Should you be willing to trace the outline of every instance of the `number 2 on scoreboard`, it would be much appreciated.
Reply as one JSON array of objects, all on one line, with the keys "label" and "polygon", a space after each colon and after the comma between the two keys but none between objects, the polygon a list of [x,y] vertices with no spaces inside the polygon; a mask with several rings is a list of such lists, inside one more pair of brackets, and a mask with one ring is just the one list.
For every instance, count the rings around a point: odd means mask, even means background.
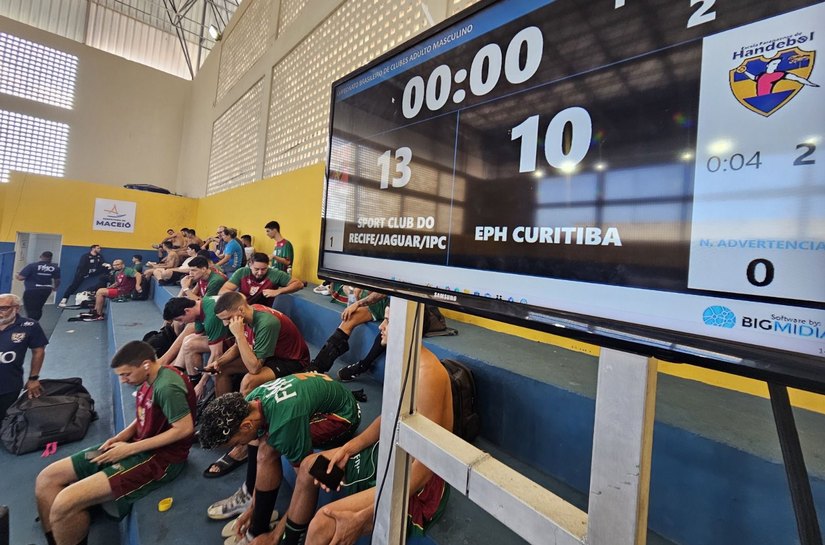
[{"label": "number 2 on scoreboard", "polygon": [[[686,28],[689,28],[710,22],[716,19],[716,11],[712,9],[714,6],[716,0],[690,0],[690,6],[692,7],[698,4],[699,8],[689,17]],[[627,0],[614,0],[614,9],[618,9],[625,6]]]},{"label": "number 2 on scoreboard", "polygon": [[716,13],[713,9],[716,0],[691,0],[690,4],[692,7],[699,4],[699,9],[692,14],[688,20],[686,27],[689,28],[713,21],[716,17]]}]

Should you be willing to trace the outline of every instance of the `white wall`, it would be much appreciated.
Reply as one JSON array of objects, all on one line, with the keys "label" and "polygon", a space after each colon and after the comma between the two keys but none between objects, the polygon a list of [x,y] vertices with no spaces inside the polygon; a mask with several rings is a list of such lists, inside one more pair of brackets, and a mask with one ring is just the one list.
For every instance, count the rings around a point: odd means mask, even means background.
[{"label": "white wall", "polygon": [[178,168],[177,193],[188,197],[197,198],[205,196],[209,162],[209,156],[214,116],[214,105],[217,85],[220,50],[219,45],[214,48],[201,67],[190,87],[184,108],[183,123],[183,131]]},{"label": "white wall", "polygon": [[[231,159],[248,161],[247,149],[233,149],[240,143],[254,139],[258,148],[253,158],[255,174],[253,178],[216,180],[230,188],[324,162],[327,137],[330,83],[336,79],[478,0],[395,0],[391,2],[376,2],[372,0],[244,0],[223,33],[223,42],[215,46],[206,63],[195,77],[185,119],[178,185],[180,193],[192,197],[201,197],[207,194],[214,122],[225,115],[231,117],[230,109],[261,80],[263,85],[263,104],[256,116],[243,111],[243,135],[229,134],[220,150]],[[248,163],[224,170],[231,174],[240,170],[249,172]]]},{"label": "white wall", "polygon": [[0,109],[18,112],[23,114],[69,124],[70,131],[64,178],[121,186],[128,183],[150,183],[177,192],[178,162],[180,153],[184,111],[191,87],[191,82],[92,48],[71,40],[1,17],[0,31],[78,56],[78,69],[73,110],[68,110],[6,95],[0,93]]}]

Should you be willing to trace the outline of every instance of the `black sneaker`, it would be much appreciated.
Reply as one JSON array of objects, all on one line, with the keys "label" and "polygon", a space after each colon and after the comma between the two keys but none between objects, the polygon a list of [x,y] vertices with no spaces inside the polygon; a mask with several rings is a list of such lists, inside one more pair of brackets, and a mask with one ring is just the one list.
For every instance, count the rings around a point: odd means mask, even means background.
[{"label": "black sneaker", "polygon": [[341,382],[349,382],[359,375],[369,371],[370,366],[359,360],[359,361],[341,368],[338,372],[338,377]]}]

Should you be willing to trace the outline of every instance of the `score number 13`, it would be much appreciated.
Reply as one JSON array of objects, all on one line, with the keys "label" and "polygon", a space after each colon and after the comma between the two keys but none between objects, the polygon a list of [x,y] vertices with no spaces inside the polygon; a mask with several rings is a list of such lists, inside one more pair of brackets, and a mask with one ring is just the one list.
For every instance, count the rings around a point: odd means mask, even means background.
[{"label": "score number 13", "polygon": [[412,158],[412,150],[408,147],[401,147],[394,151],[395,165],[395,174],[390,180],[390,168],[393,161],[393,150],[388,150],[377,159],[377,163],[381,170],[381,174],[380,189],[388,189],[390,182],[393,188],[400,188],[406,186],[411,178],[411,170],[409,165]]}]

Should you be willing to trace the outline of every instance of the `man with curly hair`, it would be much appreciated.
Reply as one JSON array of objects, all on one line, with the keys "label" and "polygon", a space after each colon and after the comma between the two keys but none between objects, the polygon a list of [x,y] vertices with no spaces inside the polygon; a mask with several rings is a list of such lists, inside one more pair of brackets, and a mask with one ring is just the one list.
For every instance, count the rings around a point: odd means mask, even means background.
[{"label": "man with curly hair", "polygon": [[[232,393],[221,396],[208,405],[203,414],[199,436],[202,447],[209,449],[222,445],[250,445],[246,483],[231,497],[215,503],[208,510],[209,517],[215,519],[228,518],[245,507],[245,512],[235,524],[236,531],[244,537],[235,543],[241,545],[268,531],[282,477],[281,454],[297,468],[303,459],[316,448],[342,442],[352,437],[360,422],[360,408],[351,391],[326,375],[314,373],[299,373],[277,379],[257,387],[244,398],[240,393]],[[258,446],[252,445],[257,439],[261,439]]]},{"label": "man with curly hair", "polygon": [[[319,484],[309,472],[319,455],[313,454],[305,457],[298,473],[288,512],[275,530],[257,542],[262,544],[297,545],[306,533],[305,544],[352,543],[373,530],[376,484],[380,471],[377,467],[381,421],[380,415],[362,432],[340,447],[321,453],[328,461],[328,473],[336,466],[344,470],[344,479],[338,488],[348,495],[329,504],[316,513]],[[451,384],[448,372],[432,352],[421,345],[416,401],[417,412],[448,431],[453,429],[453,406]],[[422,535],[443,512],[449,495],[445,481],[417,460],[413,460],[410,467],[409,495],[407,529],[409,535]],[[384,320],[380,326],[381,342],[386,346],[390,313],[386,307]]]}]

